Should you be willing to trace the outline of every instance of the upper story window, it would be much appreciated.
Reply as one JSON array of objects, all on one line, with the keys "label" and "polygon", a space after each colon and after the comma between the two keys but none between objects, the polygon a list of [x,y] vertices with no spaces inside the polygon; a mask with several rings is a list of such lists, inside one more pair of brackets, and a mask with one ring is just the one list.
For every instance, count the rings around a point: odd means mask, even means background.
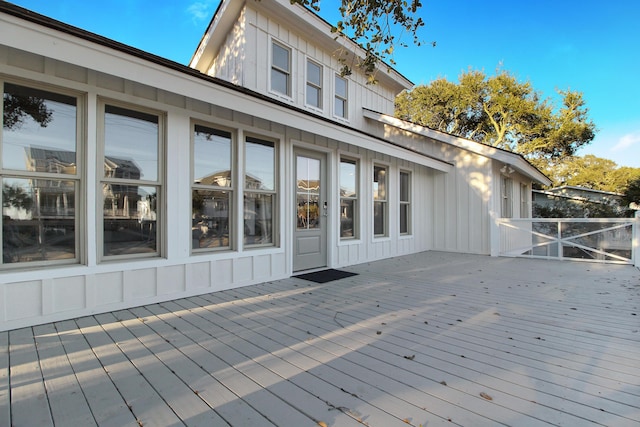
[{"label": "upper story window", "polygon": [[400,212],[399,214],[400,218],[399,229],[400,233],[405,235],[410,234],[411,226],[411,176],[409,172],[401,171],[400,174]]},{"label": "upper story window", "polygon": [[348,81],[344,78],[336,74],[335,79],[335,85],[334,108],[334,115],[341,118],[348,119]]},{"label": "upper story window", "polygon": [[161,155],[163,144],[163,117],[159,114],[137,108],[127,108],[111,104],[101,104],[102,126],[104,130],[101,158],[104,169],[101,180],[102,232],[102,257],[158,256],[160,252],[159,244],[161,227],[158,207],[163,205],[160,199],[162,193],[161,170]]},{"label": "upper story window", "polygon": [[512,179],[502,175],[501,178],[501,217],[506,218],[512,218],[513,198],[512,194],[513,192],[513,184]]},{"label": "upper story window", "polygon": [[307,59],[307,72],[306,95],[306,104],[313,107],[320,109],[322,108],[322,67],[313,61]]},{"label": "upper story window", "polygon": [[192,250],[200,251],[230,248],[230,241],[233,200],[233,191],[234,187],[233,176],[233,140],[230,132],[202,125],[195,124],[193,132],[193,153],[192,210]]},{"label": "upper story window", "polygon": [[272,245],[276,244],[274,239],[275,217],[277,202],[277,183],[276,179],[278,175],[276,157],[277,153],[276,146],[274,142],[251,137],[246,137],[244,150],[245,156],[244,212],[244,244],[249,246],[260,245]]},{"label": "upper story window", "polygon": [[272,41],[271,86],[271,90],[290,97],[291,95],[291,50],[278,42]]},{"label": "upper story window", "polygon": [[374,236],[377,237],[386,236],[388,227],[387,226],[388,199],[387,188],[387,168],[379,165],[374,165],[373,177],[374,221],[373,219],[374,231]]},{"label": "upper story window", "polygon": [[79,147],[81,123],[80,100],[74,96],[4,82],[2,103],[3,123],[0,144],[2,159],[0,170],[0,179],[2,183],[2,266],[70,263],[79,262],[79,218],[77,206],[81,184]]},{"label": "upper story window", "polygon": [[358,220],[358,161],[345,158],[341,158],[340,163],[340,175],[339,179],[340,191],[340,235],[341,239],[357,238],[359,225]]}]

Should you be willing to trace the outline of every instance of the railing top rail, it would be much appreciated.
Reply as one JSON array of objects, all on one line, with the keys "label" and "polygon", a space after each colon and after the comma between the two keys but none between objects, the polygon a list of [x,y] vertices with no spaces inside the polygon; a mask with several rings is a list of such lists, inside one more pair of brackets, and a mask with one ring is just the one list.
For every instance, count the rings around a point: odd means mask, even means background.
[{"label": "railing top rail", "polygon": [[497,218],[496,221],[502,223],[534,222],[546,222],[550,223],[565,222],[592,223],[633,223],[640,220],[640,218],[634,218]]}]

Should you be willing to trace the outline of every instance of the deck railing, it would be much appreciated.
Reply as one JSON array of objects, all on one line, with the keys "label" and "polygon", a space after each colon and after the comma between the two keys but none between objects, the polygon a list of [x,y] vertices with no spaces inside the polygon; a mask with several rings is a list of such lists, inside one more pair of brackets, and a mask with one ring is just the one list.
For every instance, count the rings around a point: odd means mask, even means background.
[{"label": "deck railing", "polygon": [[635,218],[537,218],[517,219],[499,218],[495,219],[495,233],[492,239],[492,255],[501,256],[569,260],[640,265],[640,217],[637,213]]}]

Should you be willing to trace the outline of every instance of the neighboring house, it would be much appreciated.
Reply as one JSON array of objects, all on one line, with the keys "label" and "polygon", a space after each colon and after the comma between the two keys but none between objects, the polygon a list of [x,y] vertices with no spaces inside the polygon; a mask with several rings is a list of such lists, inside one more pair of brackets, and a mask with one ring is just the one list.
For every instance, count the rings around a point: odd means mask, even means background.
[{"label": "neighboring house", "polygon": [[[334,39],[330,25],[311,12],[286,0],[239,1],[223,0],[188,67],[167,60],[0,1],[0,74],[5,122],[1,137],[3,201],[3,255],[0,267],[0,330],[129,307],[288,277],[301,270],[343,266],[428,250],[489,254],[493,217],[531,217],[531,183],[550,184],[547,178],[518,155],[393,118],[395,96],[414,85],[397,72],[382,65],[372,86],[357,68],[351,76],[340,76],[336,50],[362,54],[354,43]],[[48,156],[45,170],[28,165],[45,155],[24,155],[37,149],[66,155]],[[50,193],[51,215],[38,215],[42,193]],[[33,111],[45,111],[46,119]]]},{"label": "neighboring house", "polygon": [[555,208],[562,210],[573,212],[580,217],[590,217],[590,210],[596,209],[597,210],[616,211],[619,213],[625,210],[625,206],[621,206],[622,200],[622,194],[597,190],[575,186],[561,186],[544,190],[533,190],[532,195],[532,199],[534,206],[550,209]]}]

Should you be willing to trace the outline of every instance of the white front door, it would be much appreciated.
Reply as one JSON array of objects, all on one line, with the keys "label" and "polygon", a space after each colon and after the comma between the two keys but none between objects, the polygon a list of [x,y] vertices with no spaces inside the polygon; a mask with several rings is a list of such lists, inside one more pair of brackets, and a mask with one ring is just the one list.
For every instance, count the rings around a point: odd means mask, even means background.
[{"label": "white front door", "polygon": [[326,181],[326,154],[318,153],[302,150],[295,150],[295,157],[295,209],[294,250],[293,271],[299,271],[323,267],[327,266],[327,237],[328,213]]}]

